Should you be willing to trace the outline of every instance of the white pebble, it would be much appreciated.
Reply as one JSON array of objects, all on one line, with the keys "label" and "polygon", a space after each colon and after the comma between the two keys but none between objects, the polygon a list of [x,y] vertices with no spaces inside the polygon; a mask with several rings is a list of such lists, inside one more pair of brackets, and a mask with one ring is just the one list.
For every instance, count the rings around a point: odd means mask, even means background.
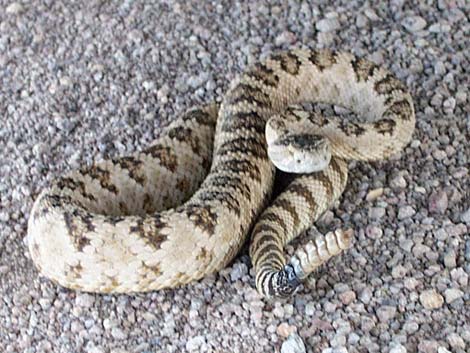
[{"label": "white pebble", "polygon": [[340,28],[340,24],[337,18],[326,18],[321,20],[316,23],[316,29],[321,32],[330,32]]},{"label": "white pebble", "polygon": [[407,353],[407,349],[402,345],[398,343],[395,343],[390,350],[389,353]]},{"label": "white pebble", "polygon": [[23,13],[23,6],[19,3],[14,2],[7,6],[6,11],[6,13],[11,14],[20,14],[22,11]]},{"label": "white pebble", "polygon": [[403,27],[410,32],[416,32],[421,30],[425,28],[427,23],[426,22],[422,17],[418,16],[409,16],[411,17],[406,17],[402,22]]},{"label": "white pebble", "polygon": [[444,300],[442,296],[437,292],[434,290],[426,290],[421,293],[419,297],[421,304],[427,309],[435,309],[440,308],[443,304]]},{"label": "white pebble", "polygon": [[450,304],[451,303],[456,300],[460,298],[464,295],[463,291],[453,288],[448,288],[450,289],[446,289],[444,293],[446,303]]},{"label": "white pebble", "polygon": [[306,353],[306,350],[305,345],[302,339],[299,335],[295,333],[291,333],[285,342],[282,344],[281,349],[281,353]]}]

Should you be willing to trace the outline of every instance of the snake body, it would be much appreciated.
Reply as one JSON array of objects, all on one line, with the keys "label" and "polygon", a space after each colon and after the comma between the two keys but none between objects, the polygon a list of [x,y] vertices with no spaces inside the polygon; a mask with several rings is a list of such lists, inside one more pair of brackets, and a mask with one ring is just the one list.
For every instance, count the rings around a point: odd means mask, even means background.
[{"label": "snake body", "polygon": [[[306,272],[346,247],[350,233],[337,231],[304,246],[287,264],[283,252],[284,245],[312,224],[341,194],[347,182],[347,159],[374,160],[385,158],[400,151],[410,141],[415,123],[412,99],[404,85],[385,69],[371,62],[348,53],[299,49],[275,54],[249,68],[232,83],[220,106],[210,105],[190,110],[171,124],[151,146],[139,153],[98,163],[58,178],[38,196],[31,212],[28,227],[28,243],[32,259],[42,275],[65,287],[92,292],[142,292],[177,286],[199,279],[226,266],[234,257],[252,230],[250,253],[255,267],[257,288],[263,295],[289,295]],[[268,208],[276,170],[268,157],[265,131],[276,125],[287,129],[294,123],[302,122],[310,132],[327,137],[331,145],[332,157],[326,169],[316,173],[299,175]],[[360,115],[374,118],[373,123],[358,123],[332,118],[319,117],[289,106],[303,102],[322,102],[345,106]]]}]

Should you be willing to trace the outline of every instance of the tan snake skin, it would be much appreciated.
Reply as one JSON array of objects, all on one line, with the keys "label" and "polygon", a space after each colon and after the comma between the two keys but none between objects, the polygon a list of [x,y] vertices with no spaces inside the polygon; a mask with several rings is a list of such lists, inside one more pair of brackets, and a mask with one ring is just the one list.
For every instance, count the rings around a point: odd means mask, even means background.
[{"label": "tan snake skin", "polygon": [[[212,105],[190,111],[170,125],[153,145],[140,153],[107,161],[60,177],[39,195],[31,212],[28,228],[28,241],[31,257],[42,275],[65,287],[91,292],[122,293],[151,291],[181,285],[201,278],[226,266],[234,257],[253,228],[250,252],[256,271],[257,288],[264,296],[289,295],[310,270],[347,246],[351,232],[336,231],[299,250],[287,264],[283,254],[284,245],[308,227],[341,195],[347,181],[347,167],[345,159],[374,160],[385,158],[400,151],[410,141],[415,122],[412,98],[403,85],[386,70],[370,62],[347,53],[337,53],[324,50],[292,50],[272,56],[248,69],[232,83],[219,109]],[[274,167],[267,157],[265,131],[266,121],[275,114],[282,114],[290,105],[302,102],[323,102],[345,106],[360,115],[374,118],[374,122],[361,124],[335,118],[320,118],[292,108],[287,110],[291,120],[303,120],[314,132],[328,137],[333,148],[333,157],[327,169],[318,173],[298,176],[278,198],[267,208],[273,184]],[[216,129],[212,154],[212,142],[215,123]]]}]

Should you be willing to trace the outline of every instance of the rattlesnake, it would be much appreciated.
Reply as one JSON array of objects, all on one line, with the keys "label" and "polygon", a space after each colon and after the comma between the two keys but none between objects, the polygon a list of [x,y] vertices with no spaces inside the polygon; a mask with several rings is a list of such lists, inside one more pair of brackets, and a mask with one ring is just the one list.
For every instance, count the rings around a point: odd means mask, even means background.
[{"label": "rattlesnake", "polygon": [[[168,126],[157,141],[142,152],[126,157],[108,160],[60,177],[38,196],[30,214],[27,238],[32,259],[42,275],[65,287],[93,292],[141,292],[182,285],[221,269],[232,260],[252,229],[250,253],[256,272],[256,286],[263,295],[288,295],[313,268],[348,245],[351,231],[330,233],[300,248],[287,264],[283,254],[284,245],[312,224],[342,193],[347,179],[347,159],[378,160],[398,152],[410,141],[415,122],[412,98],[402,83],[386,70],[371,62],[348,53],[319,50],[296,49],[273,55],[249,68],[232,83],[220,107],[213,104],[191,110]],[[298,175],[282,194],[266,209],[273,185],[275,169],[268,157],[265,130],[270,134],[270,154],[275,159],[284,153],[275,147],[280,136],[287,148],[306,148],[311,131],[328,138],[333,156],[324,171]],[[291,106],[303,102],[321,102],[345,106],[360,115],[376,118],[372,123],[356,123],[341,119],[320,117]],[[293,135],[287,136],[300,120],[302,127]],[[294,152],[294,164],[298,163]]]}]

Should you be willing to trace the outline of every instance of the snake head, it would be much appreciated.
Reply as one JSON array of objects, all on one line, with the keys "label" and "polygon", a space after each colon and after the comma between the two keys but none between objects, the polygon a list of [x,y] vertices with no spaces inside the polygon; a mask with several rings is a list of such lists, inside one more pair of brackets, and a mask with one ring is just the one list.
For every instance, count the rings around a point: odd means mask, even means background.
[{"label": "snake head", "polygon": [[323,170],[328,167],[331,157],[331,149],[330,144],[327,138],[319,135],[304,133],[288,133],[275,140],[272,144],[268,144],[268,154],[269,158],[276,167],[284,172],[293,173],[311,173]]}]

